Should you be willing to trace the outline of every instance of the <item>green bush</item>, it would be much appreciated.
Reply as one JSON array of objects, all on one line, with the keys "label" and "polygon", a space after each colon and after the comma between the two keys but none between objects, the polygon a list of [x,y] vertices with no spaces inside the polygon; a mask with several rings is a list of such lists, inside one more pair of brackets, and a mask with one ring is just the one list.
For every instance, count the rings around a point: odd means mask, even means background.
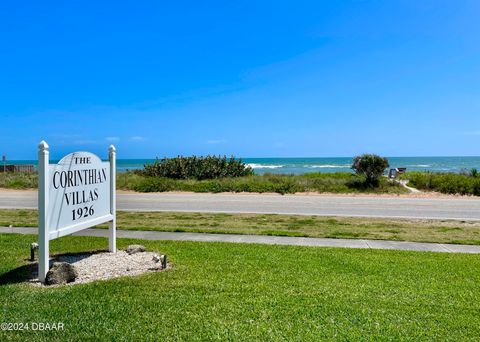
[{"label": "green bush", "polygon": [[133,186],[133,190],[141,192],[163,192],[175,190],[175,184],[173,180],[165,178],[148,177]]},{"label": "green bush", "polygon": [[409,184],[419,189],[429,191],[435,191],[448,194],[452,194],[471,195],[480,196],[480,178],[471,174],[435,173],[429,172],[409,172],[404,177],[410,180]]},{"label": "green bush", "polygon": [[403,187],[386,179],[381,179],[378,187],[374,188],[366,186],[364,177],[359,176],[349,173],[315,173],[300,175],[272,174],[254,175],[233,178],[231,177],[206,180],[186,179],[173,179],[162,177],[148,177],[139,175],[132,172],[117,175],[117,188],[145,192],[183,191],[196,192],[231,192],[274,193],[285,194],[301,192],[358,193],[370,192],[375,193],[399,193],[408,192]]},{"label": "green bush", "polygon": [[[275,174],[252,175],[241,177],[229,177],[206,180],[186,179],[174,179],[163,177],[149,177],[133,171],[117,173],[117,189],[145,192],[185,191],[194,192],[240,192],[263,193],[275,193],[286,194],[300,192],[335,193],[404,193],[409,192],[405,188],[385,178],[380,179],[379,187],[374,188],[365,186],[364,177],[349,173],[311,173],[299,175]],[[37,188],[37,174],[24,174],[20,173],[10,174],[0,174],[0,188]],[[480,185],[476,190],[480,194]],[[480,180],[480,176],[475,179]]]},{"label": "green bush", "polygon": [[363,154],[363,155],[355,157],[353,161],[352,168],[357,174],[365,177],[365,184],[368,186],[379,186],[379,178],[384,174],[385,169],[389,167],[389,163],[387,159],[374,154]]},{"label": "green bush", "polygon": [[148,164],[144,166],[144,170],[137,171],[141,174],[150,177],[162,177],[174,179],[195,179],[199,180],[223,178],[228,177],[241,177],[254,174],[252,168],[244,164],[242,160],[232,157],[228,160],[226,156],[214,156],[198,157],[194,156],[188,157],[179,156],[175,158],[165,158],[160,160],[156,160],[154,164]]}]

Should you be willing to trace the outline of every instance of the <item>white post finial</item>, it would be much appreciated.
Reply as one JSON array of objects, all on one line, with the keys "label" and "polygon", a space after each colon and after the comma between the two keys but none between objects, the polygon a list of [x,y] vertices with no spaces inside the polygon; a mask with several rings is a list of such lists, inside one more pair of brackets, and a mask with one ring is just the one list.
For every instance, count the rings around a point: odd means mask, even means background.
[{"label": "white post finial", "polygon": [[113,216],[113,220],[109,224],[109,251],[115,253],[116,251],[116,149],[114,145],[110,145],[108,151],[109,149],[110,174],[110,211]]},{"label": "white post finial", "polygon": [[38,151],[38,228],[39,226],[38,235],[39,254],[38,267],[38,276],[41,283],[45,282],[45,278],[49,268],[49,225],[47,211],[49,200],[49,146],[43,139],[38,146],[39,150]]},{"label": "white post finial", "polygon": [[39,144],[38,147],[39,151],[43,151],[44,150],[48,151],[49,150],[49,146],[46,141],[42,140]]}]

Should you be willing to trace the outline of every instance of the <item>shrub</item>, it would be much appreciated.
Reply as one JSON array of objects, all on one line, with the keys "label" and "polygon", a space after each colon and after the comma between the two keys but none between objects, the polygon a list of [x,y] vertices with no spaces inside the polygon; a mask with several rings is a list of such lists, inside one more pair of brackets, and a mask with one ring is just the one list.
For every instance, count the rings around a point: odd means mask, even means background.
[{"label": "shrub", "polygon": [[389,163],[387,159],[374,154],[363,154],[363,155],[355,157],[351,168],[359,175],[365,176],[365,184],[368,186],[378,186],[380,177],[384,174],[385,169],[389,167]]},{"label": "shrub", "polygon": [[410,184],[419,189],[430,191],[437,191],[442,193],[451,194],[471,195],[480,196],[480,177],[475,177],[472,175],[463,174],[443,173],[419,172],[410,172],[405,176],[410,180]]},{"label": "shrub", "polygon": [[139,182],[133,186],[133,190],[140,192],[162,192],[175,190],[175,184],[173,180],[165,178],[148,177],[148,178],[143,179]]},{"label": "shrub", "polygon": [[409,191],[396,183],[390,182],[386,179],[381,179],[378,188],[367,187],[363,177],[350,173],[313,173],[301,175],[274,174],[252,175],[244,177],[229,177],[207,180],[185,179],[174,179],[162,177],[147,177],[131,172],[117,174],[117,185],[118,189],[132,190],[143,192],[181,191],[198,192],[247,192],[264,193],[268,192],[286,194],[309,191],[315,192],[346,193],[361,193],[365,192],[378,193],[401,193]]},{"label": "shrub", "polygon": [[143,175],[150,177],[164,177],[174,179],[195,179],[199,180],[223,178],[228,177],[241,177],[254,174],[252,168],[244,164],[242,160],[231,157],[228,160],[226,156],[214,156],[198,157],[194,156],[188,157],[179,156],[175,158],[165,158],[160,160],[156,160],[154,164],[145,165],[144,170],[138,171]]}]

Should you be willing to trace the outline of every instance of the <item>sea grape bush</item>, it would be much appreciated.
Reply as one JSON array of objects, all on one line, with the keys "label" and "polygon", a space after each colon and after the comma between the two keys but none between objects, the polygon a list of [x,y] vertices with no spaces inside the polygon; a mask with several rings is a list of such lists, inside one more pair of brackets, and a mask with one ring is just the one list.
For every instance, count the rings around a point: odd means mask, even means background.
[{"label": "sea grape bush", "polygon": [[363,155],[355,157],[351,168],[357,173],[355,174],[361,175],[365,177],[365,182],[367,186],[378,186],[380,177],[384,174],[385,169],[389,167],[389,163],[387,159],[374,154],[363,154]]},{"label": "sea grape bush", "polygon": [[240,177],[253,175],[253,169],[245,164],[241,159],[237,159],[232,155],[229,159],[225,156],[212,156],[208,155],[199,157],[195,156],[188,157],[180,156],[173,158],[168,158],[158,159],[152,164],[145,165],[143,170],[139,171],[140,174],[151,177],[162,177],[174,179],[192,179],[201,180],[222,178],[231,177]]}]

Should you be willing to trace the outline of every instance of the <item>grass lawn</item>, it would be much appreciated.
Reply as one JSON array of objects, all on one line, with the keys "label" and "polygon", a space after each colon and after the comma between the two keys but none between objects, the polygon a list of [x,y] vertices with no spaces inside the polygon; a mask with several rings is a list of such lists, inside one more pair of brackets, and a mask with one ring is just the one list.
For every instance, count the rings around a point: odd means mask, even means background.
[{"label": "grass lawn", "polygon": [[[0,234],[0,322],[64,322],[65,330],[61,332],[0,331],[0,340],[156,340],[317,340],[321,339],[344,340],[370,339],[377,340],[477,340],[480,335],[480,257],[476,255],[437,253],[364,250],[240,244],[117,240],[120,248],[134,242],[145,244],[149,249],[168,254],[175,268],[164,272],[81,285],[55,288],[36,288],[17,283],[20,276],[13,270],[28,263],[28,244],[36,238],[30,235]],[[52,253],[89,251],[106,248],[107,240],[102,238],[66,237],[51,242]]]},{"label": "grass lawn", "polygon": [[[338,238],[357,238],[431,242],[472,244],[480,244],[480,222],[476,222],[429,220],[414,220],[328,217],[288,215],[201,213],[145,212],[124,212],[118,211],[117,216],[118,229],[216,233],[251,234],[286,236],[321,237]],[[0,226],[37,226],[37,217],[36,210],[11,209],[0,209]]]}]

